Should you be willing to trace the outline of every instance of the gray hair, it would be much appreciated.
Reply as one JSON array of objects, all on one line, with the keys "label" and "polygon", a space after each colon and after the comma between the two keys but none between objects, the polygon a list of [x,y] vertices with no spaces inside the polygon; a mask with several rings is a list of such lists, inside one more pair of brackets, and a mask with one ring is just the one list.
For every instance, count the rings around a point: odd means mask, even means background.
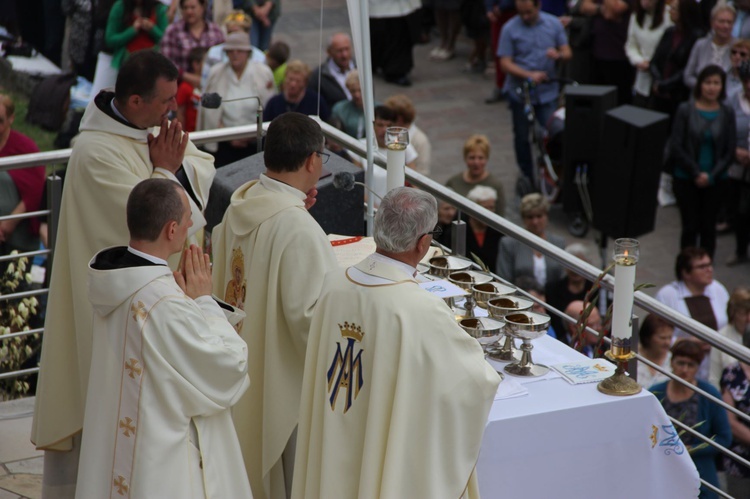
[{"label": "gray hair", "polygon": [[737,12],[734,6],[730,5],[726,1],[720,0],[712,9],[710,15],[710,20],[713,21],[718,14],[725,11],[731,13],[735,20],[737,16]]},{"label": "gray hair", "polygon": [[399,187],[388,192],[381,202],[374,223],[374,239],[378,248],[391,253],[402,253],[413,249],[421,236],[433,230],[437,223],[437,201],[431,194],[414,188],[404,187]]},{"label": "gray hair", "polygon": [[588,263],[593,263],[589,249],[584,244],[580,243],[573,243],[565,247],[565,251]]},{"label": "gray hair", "polygon": [[548,201],[539,193],[531,193],[526,195],[521,200],[520,209],[520,213],[523,219],[524,218],[534,212],[541,211],[545,214],[547,214],[550,206]]},{"label": "gray hair", "polygon": [[497,190],[489,186],[477,185],[468,192],[466,196],[471,201],[478,203],[485,201],[496,201],[498,197]]}]

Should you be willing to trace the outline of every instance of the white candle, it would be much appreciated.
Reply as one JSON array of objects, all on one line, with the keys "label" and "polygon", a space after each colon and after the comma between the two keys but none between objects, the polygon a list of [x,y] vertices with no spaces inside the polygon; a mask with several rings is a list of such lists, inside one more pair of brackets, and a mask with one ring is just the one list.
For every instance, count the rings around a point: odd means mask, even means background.
[{"label": "white candle", "polygon": [[405,145],[401,150],[393,148],[393,146],[398,146],[398,144],[388,145],[387,152],[387,192],[397,187],[403,187],[405,183],[405,157],[406,159]]},{"label": "white candle", "polygon": [[386,131],[387,165],[387,171],[386,182],[388,191],[398,187],[403,187],[405,183],[405,174],[406,152],[409,142],[408,129],[401,127],[388,127]]},{"label": "white candle", "polygon": [[635,262],[631,265],[625,265],[617,262],[615,269],[615,280],[614,301],[612,325],[612,336],[615,338],[630,338],[632,333],[631,319],[632,315],[636,267]]},{"label": "white candle", "polygon": [[[614,300],[612,320],[612,330],[613,344],[624,344],[629,346],[632,333],[632,325],[631,321],[633,308],[636,267],[639,255],[639,244],[636,240],[623,238],[615,241],[615,279]],[[628,340],[623,342],[616,342],[615,339]]]}]

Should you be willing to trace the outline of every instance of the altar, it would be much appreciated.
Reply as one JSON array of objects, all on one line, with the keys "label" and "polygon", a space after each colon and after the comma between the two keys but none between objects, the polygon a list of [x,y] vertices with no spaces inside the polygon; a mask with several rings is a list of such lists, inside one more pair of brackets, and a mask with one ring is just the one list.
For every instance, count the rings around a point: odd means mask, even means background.
[{"label": "altar", "polygon": [[[608,396],[599,392],[596,383],[573,385],[553,371],[541,378],[520,378],[507,375],[501,386],[510,380],[521,384],[529,393],[525,395],[495,400],[488,417],[477,467],[481,497],[485,499],[522,497],[534,499],[561,498],[682,498],[697,497],[700,484],[696,468],[658,400],[645,389],[636,395],[625,397]],[[534,341],[534,361],[546,365],[583,360],[587,357],[548,336],[543,336]],[[490,361],[500,372],[506,364]]]}]

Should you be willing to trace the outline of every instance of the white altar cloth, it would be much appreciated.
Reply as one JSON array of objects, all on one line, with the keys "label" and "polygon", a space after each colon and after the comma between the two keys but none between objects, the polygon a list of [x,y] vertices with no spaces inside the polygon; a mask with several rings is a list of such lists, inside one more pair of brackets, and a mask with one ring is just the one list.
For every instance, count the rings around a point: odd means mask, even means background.
[{"label": "white altar cloth", "polygon": [[[477,467],[481,498],[500,498],[555,499],[605,497],[609,499],[684,498],[698,497],[699,483],[697,471],[658,400],[646,389],[636,396],[622,397],[609,396],[598,392],[596,383],[572,385],[560,377],[522,385],[530,392],[525,396],[495,401],[490,411]],[[546,365],[581,360],[584,356],[547,335],[533,341],[533,361]]]}]

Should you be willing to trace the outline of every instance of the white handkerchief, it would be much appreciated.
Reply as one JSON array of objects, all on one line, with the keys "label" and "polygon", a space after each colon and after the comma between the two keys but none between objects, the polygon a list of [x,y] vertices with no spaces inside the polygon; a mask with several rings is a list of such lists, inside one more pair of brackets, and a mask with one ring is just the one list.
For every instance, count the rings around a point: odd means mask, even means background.
[{"label": "white handkerchief", "polygon": [[497,400],[513,398],[523,396],[528,394],[528,390],[514,379],[505,374],[504,380],[499,385],[494,400],[497,401]]}]

